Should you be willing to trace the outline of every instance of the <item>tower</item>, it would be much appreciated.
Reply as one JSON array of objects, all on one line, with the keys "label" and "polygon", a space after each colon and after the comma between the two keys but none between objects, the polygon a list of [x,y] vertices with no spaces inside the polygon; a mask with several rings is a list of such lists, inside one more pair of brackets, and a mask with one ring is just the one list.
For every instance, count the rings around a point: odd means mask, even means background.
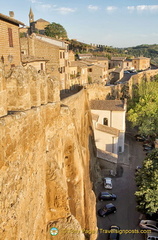
[{"label": "tower", "polygon": [[32,9],[30,7],[29,18],[29,23],[34,22],[34,15]]}]

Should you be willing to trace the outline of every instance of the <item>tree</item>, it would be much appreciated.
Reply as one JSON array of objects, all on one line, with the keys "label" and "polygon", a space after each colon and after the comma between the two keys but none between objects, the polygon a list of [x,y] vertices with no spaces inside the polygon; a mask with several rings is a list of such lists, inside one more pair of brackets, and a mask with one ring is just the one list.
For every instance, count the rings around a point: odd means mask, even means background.
[{"label": "tree", "polygon": [[46,26],[45,30],[45,34],[48,36],[53,37],[59,39],[64,39],[68,38],[67,35],[67,33],[63,26],[54,22]]},{"label": "tree", "polygon": [[146,135],[151,135],[155,138],[158,134],[158,93],[157,95],[158,89],[158,81],[156,80],[155,80],[151,82],[144,82],[138,87],[136,96],[135,97],[132,103],[132,106],[130,103],[130,109],[128,112],[127,116],[128,120],[132,122],[133,127],[138,125],[139,131],[140,133]]},{"label": "tree", "polygon": [[149,154],[148,155],[143,162],[143,166],[142,167],[136,174],[136,182],[138,186],[138,190],[135,193],[137,200],[138,205],[137,207],[139,211],[146,214],[150,214],[150,215],[157,212],[158,210],[158,149],[155,149]]}]

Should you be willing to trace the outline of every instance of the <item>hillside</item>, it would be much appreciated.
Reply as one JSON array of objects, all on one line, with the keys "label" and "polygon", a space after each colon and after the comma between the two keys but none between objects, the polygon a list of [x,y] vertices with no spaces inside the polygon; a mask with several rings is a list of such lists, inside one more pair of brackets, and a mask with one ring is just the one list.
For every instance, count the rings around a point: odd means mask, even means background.
[{"label": "hillside", "polygon": [[147,44],[142,44],[144,45],[139,45],[135,47],[132,47],[121,49],[129,55],[132,55],[136,57],[141,56],[147,57],[151,58],[152,63],[158,64],[158,44],[149,45]]}]

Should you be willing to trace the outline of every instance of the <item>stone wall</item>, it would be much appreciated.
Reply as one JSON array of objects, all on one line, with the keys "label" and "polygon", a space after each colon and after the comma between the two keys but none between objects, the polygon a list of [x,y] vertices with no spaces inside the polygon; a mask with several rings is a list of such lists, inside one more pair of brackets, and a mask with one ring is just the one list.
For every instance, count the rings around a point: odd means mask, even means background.
[{"label": "stone wall", "polygon": [[[83,90],[76,94],[62,101],[55,101],[53,94],[55,90],[53,82],[41,80],[42,76],[38,79],[32,68],[25,72],[21,69],[15,69],[7,79],[6,87],[3,85],[7,92],[7,109],[9,109],[9,114],[0,118],[0,240],[49,240],[54,239],[50,234],[50,227],[57,227],[59,232],[55,239],[57,240],[83,240],[88,239],[92,240],[96,239],[96,212],[95,205],[96,201],[95,196],[92,190],[92,183],[90,180],[90,169],[97,169],[96,164],[93,131],[86,90]],[[92,231],[93,229],[94,234],[88,235],[85,230]],[[0,78],[5,80],[1,73]]]},{"label": "stone wall", "polygon": [[60,100],[59,93],[59,86],[58,81],[55,81],[43,72],[38,73],[34,67],[30,66],[26,69],[21,66],[16,67],[7,72],[8,73],[4,72],[3,64],[0,62],[0,117],[6,115],[11,111],[21,111],[31,109],[31,107],[39,106],[43,104],[47,104],[49,102],[57,102]]},{"label": "stone wall", "polygon": [[102,84],[90,84],[85,86],[85,87],[87,90],[89,98],[89,100],[100,99],[98,100],[111,99],[119,99],[121,98],[123,93],[122,89],[124,86],[125,85],[127,86],[128,90],[127,89],[129,96],[133,97],[132,96],[132,93],[133,85],[135,85],[139,84],[143,81],[149,81],[153,79],[157,74],[158,76],[158,69],[154,69],[156,70],[150,70],[141,72],[135,75],[132,75],[129,81],[128,81],[124,83],[111,86],[105,86]]}]

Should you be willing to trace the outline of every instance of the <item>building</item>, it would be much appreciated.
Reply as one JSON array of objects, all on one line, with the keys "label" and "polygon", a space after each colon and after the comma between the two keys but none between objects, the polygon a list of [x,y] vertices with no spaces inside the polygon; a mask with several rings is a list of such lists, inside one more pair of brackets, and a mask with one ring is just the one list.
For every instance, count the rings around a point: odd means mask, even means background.
[{"label": "building", "polygon": [[34,15],[32,10],[30,7],[29,18],[30,27],[29,30],[29,34],[35,33],[44,34],[45,32],[45,27],[49,25],[51,23],[41,18],[35,21],[34,20]]},{"label": "building", "polygon": [[49,61],[46,62],[46,73],[48,73],[52,78],[52,79],[56,80],[60,82],[60,89],[62,90],[67,89],[70,87],[69,76],[69,63],[68,44],[61,40],[60,40],[42,35],[36,34],[34,33],[30,36],[20,38],[21,49],[21,53],[24,55],[28,56],[32,56],[36,58],[42,58]]},{"label": "building", "polygon": [[1,60],[4,64],[5,69],[9,69],[14,66],[21,65],[20,43],[19,40],[19,27],[20,25],[24,26],[24,23],[21,22],[13,18],[14,15],[12,11],[11,13],[12,13],[10,17],[2,14],[0,12],[0,33],[1,31],[0,44],[1,48],[0,49],[0,56]]},{"label": "building", "polygon": [[108,80],[108,71],[105,65],[97,64],[90,64],[92,65],[88,65],[88,73],[89,83],[105,83],[105,85]]},{"label": "building", "polygon": [[90,105],[93,123],[95,140],[98,154],[100,151],[106,155],[109,153],[109,155],[113,154],[116,158],[118,157],[118,153],[124,152],[125,130],[125,123],[126,105],[126,101],[120,100],[91,100]]},{"label": "building", "polygon": [[89,53],[87,54],[78,54],[78,56],[79,60],[88,59],[92,58],[93,56],[93,54]]},{"label": "building", "polygon": [[117,68],[113,70],[109,73],[109,82],[110,84],[114,84],[115,82],[121,80],[119,79],[123,78],[124,74],[123,68]]},{"label": "building", "polygon": [[110,61],[109,62],[109,66],[110,70],[112,68],[124,68],[124,61],[127,59],[124,57],[112,57]]},{"label": "building", "polygon": [[77,85],[75,84],[84,85],[88,83],[88,69],[86,64],[80,61],[73,61],[69,63],[71,64],[69,66],[70,80],[70,86]]},{"label": "building", "polygon": [[46,62],[49,60],[47,60],[42,57],[37,57],[29,56],[22,54],[22,63],[23,67],[27,68],[30,64],[31,66],[35,67],[38,72],[41,71],[46,71]]},{"label": "building", "polygon": [[143,57],[140,57],[132,59],[132,64],[135,70],[136,69],[137,71],[142,70],[146,70],[150,68],[150,58]]}]

